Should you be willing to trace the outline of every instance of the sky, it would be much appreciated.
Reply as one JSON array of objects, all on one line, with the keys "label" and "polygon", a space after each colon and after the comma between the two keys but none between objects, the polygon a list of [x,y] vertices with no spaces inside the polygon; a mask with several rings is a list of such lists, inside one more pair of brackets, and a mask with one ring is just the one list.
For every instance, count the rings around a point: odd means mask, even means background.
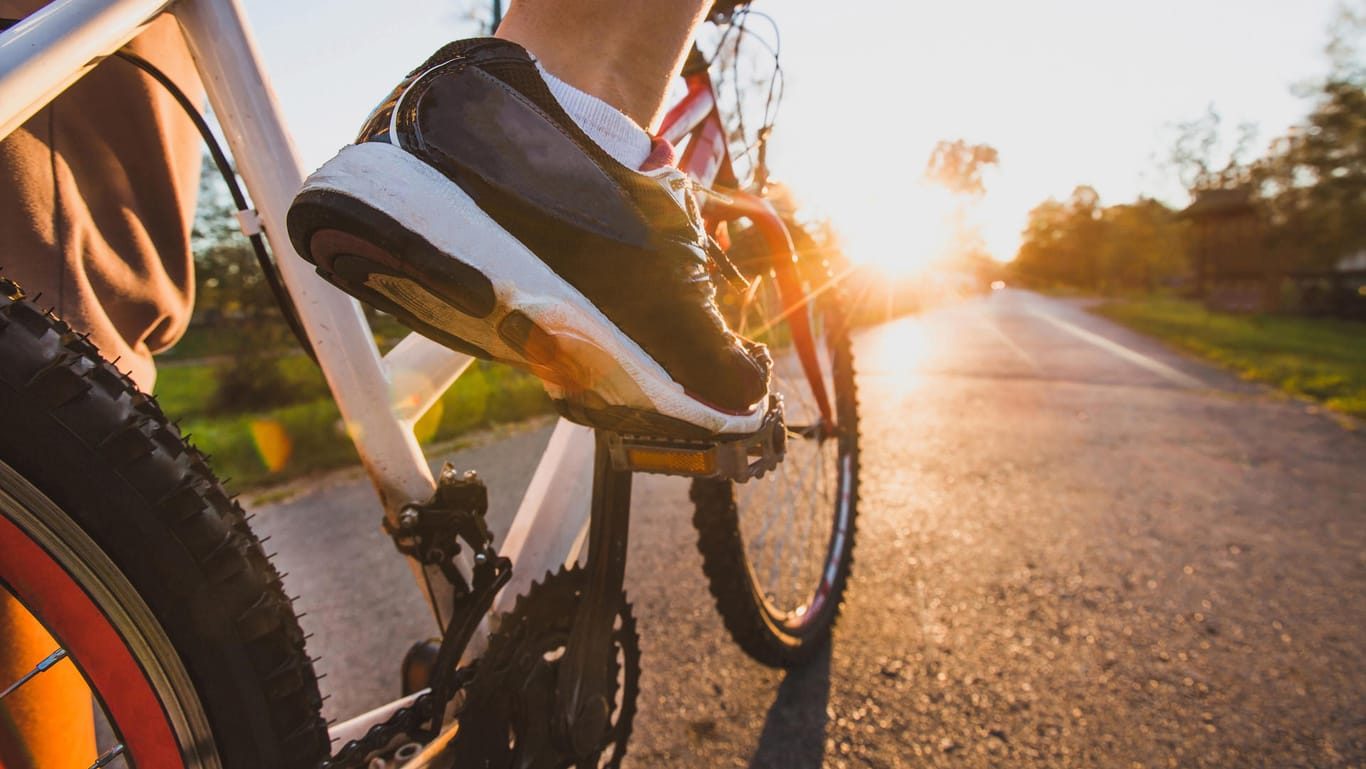
[{"label": "sky", "polygon": [[[1200,117],[1213,103],[1230,135],[1242,121],[1259,125],[1257,151],[1306,115],[1313,103],[1291,91],[1327,72],[1326,43],[1340,0],[1153,0],[1119,3],[1109,0],[949,0],[941,2],[762,0],[754,5],[773,17],[781,32],[785,95],[769,154],[775,177],[789,184],[808,217],[831,219],[852,259],[907,271],[924,263],[945,240],[949,197],[920,183],[925,162],[937,140],[960,138],[997,147],[1001,159],[973,216],[996,258],[1012,257],[1030,208],[1049,197],[1064,198],[1080,183],[1096,187],[1104,204],[1124,203],[1146,194],[1178,207],[1188,201],[1171,173],[1159,166],[1172,142],[1174,124]],[[476,32],[468,11],[488,4],[469,0],[389,0],[377,16],[375,3],[357,0],[243,0],[306,167],[313,168],[350,140],[372,106],[408,71],[444,42]]]}]

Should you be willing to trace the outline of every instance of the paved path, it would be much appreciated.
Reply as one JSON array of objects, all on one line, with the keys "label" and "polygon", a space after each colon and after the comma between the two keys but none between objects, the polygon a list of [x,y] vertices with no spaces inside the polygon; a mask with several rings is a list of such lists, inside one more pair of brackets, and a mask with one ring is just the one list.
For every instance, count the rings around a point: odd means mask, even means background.
[{"label": "paved path", "polygon": [[[641,622],[646,670],[629,767],[810,767],[1032,766],[1043,767],[1361,767],[1366,753],[1366,439],[1317,411],[1186,359],[1063,302],[1017,291],[1006,291],[860,333],[855,343],[864,407],[864,490],[855,579],[831,652],[808,669],[786,675],[754,665],[730,644],[708,598],[693,540],[685,485],[666,479],[638,480],[628,587]],[[332,716],[347,716],[393,697],[395,661],[410,640],[431,631],[403,565],[377,531],[372,494],[361,480],[334,476],[302,497],[257,509],[313,631]],[[494,499],[510,509],[547,434],[542,428],[458,457],[496,483]]]}]

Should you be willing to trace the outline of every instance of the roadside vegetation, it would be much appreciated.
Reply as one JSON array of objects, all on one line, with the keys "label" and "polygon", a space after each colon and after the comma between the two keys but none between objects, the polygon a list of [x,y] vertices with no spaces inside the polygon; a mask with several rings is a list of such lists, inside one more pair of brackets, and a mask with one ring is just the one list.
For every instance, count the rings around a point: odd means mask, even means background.
[{"label": "roadside vegetation", "polygon": [[[240,490],[293,478],[314,471],[353,464],[359,460],[317,367],[306,356],[277,353],[273,355],[238,356],[161,366],[155,390],[162,407],[200,449],[211,455],[213,468],[221,478],[232,478],[234,488]],[[424,446],[449,441],[473,430],[527,419],[553,410],[538,380],[531,376],[505,366],[476,361],[417,426],[416,434]]]},{"label": "roadside vegetation", "polygon": [[1150,198],[1106,205],[1096,188],[1080,183],[1067,198],[1043,200],[1030,212],[1019,250],[1010,267],[1012,282],[1033,287],[1068,287],[1107,294],[1177,288],[1207,299],[1270,309],[1340,310],[1317,301],[1333,279],[1336,273],[1361,271],[1366,248],[1366,45],[1366,13],[1343,9],[1328,45],[1329,71],[1317,83],[1305,83],[1301,95],[1310,102],[1307,117],[1280,136],[1259,144],[1257,125],[1241,124],[1230,136],[1213,104],[1203,116],[1173,126],[1173,137],[1160,173],[1178,180],[1190,196],[1182,211]]},{"label": "roadside vegetation", "polygon": [[1146,297],[1109,302],[1091,309],[1095,313],[1227,367],[1245,379],[1269,384],[1293,395],[1313,399],[1336,411],[1366,419],[1366,324],[1325,319],[1223,313],[1210,311],[1198,303],[1168,297]]},{"label": "roadside vegetation", "polygon": [[1095,188],[1080,184],[1067,199],[1043,201],[1031,211],[1016,259],[1009,266],[1011,283],[1062,295],[1101,295],[1110,298],[1092,311],[1231,369],[1245,379],[1267,383],[1293,395],[1312,399],[1342,413],[1366,418],[1366,47],[1366,15],[1344,9],[1328,43],[1329,72],[1301,92],[1312,103],[1305,119],[1257,153],[1256,126],[1241,125],[1230,142],[1213,107],[1201,118],[1177,125],[1166,165],[1189,193],[1189,203],[1182,211],[1150,198],[1106,206]]}]

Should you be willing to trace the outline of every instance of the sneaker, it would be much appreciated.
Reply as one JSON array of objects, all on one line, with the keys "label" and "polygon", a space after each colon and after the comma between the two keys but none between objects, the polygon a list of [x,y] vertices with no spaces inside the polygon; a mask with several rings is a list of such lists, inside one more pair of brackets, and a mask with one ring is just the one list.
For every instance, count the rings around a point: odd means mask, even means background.
[{"label": "sneaker", "polygon": [[685,438],[755,433],[761,426],[767,406],[769,357],[764,347],[731,333],[714,302],[713,270],[726,259],[705,231],[689,180],[670,164],[642,171],[620,165],[578,128],[548,90],[532,57],[517,44],[491,37],[450,43],[407,77],[370,116],[357,139],[307,179],[288,212],[288,230],[295,249],[331,283],[450,348],[525,368],[540,377],[563,415],[582,424],[623,432]]}]

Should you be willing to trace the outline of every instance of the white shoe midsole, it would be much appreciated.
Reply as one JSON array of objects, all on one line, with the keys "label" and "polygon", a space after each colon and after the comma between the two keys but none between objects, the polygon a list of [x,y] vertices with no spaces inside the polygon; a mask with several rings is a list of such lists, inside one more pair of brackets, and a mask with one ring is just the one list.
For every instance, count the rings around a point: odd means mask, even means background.
[{"label": "white shoe midsole", "polygon": [[[555,362],[574,368],[584,381],[591,381],[592,399],[606,405],[656,412],[719,434],[750,434],[761,427],[765,411],[761,404],[744,416],[724,413],[692,398],[663,368],[579,292],[482,211],[462,189],[426,163],[396,146],[375,142],[348,146],[306,180],[302,190],[326,190],[353,197],[380,211],[443,252],[483,273],[492,284],[497,304],[491,316],[479,320],[438,306],[440,301],[413,300],[413,294],[429,294],[419,286],[369,285],[389,295],[403,293],[408,307],[422,306],[436,325],[504,360],[530,362],[500,338],[495,329],[509,312],[520,311],[554,339],[562,355],[573,360]],[[551,398],[581,400],[584,394],[568,392],[551,381],[544,382]]]}]

